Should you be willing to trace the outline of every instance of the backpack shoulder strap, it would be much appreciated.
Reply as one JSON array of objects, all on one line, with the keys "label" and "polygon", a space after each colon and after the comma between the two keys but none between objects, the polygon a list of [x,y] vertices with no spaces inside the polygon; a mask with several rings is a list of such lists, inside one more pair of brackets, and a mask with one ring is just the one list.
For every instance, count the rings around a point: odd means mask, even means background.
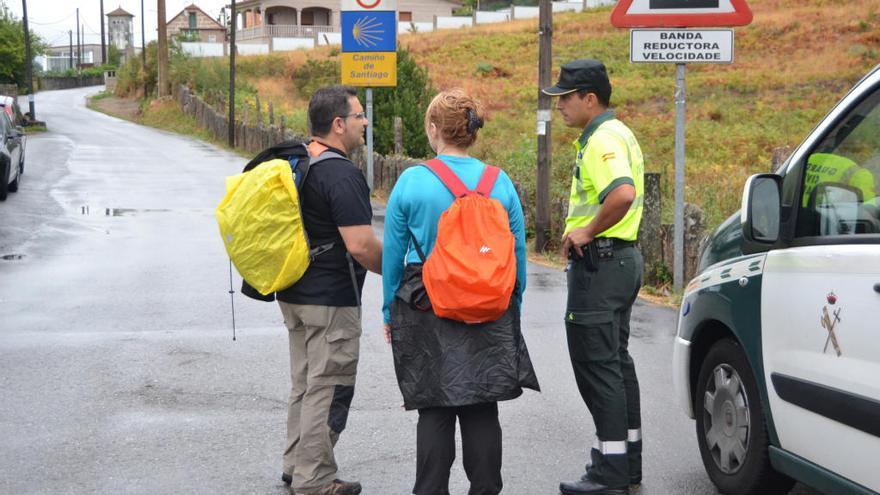
[{"label": "backpack shoulder strap", "polygon": [[468,195],[471,191],[467,188],[450,168],[440,159],[435,158],[422,164],[433,172],[449,191],[457,198]]},{"label": "backpack shoulder strap", "polygon": [[324,151],[321,155],[317,156],[312,156],[309,161],[310,167],[315,165],[326,160],[336,158],[348,161],[350,161],[345,157],[337,153],[330,151]]},{"label": "backpack shoulder strap", "polygon": [[477,186],[475,192],[485,197],[490,197],[492,191],[495,183],[500,172],[500,168],[486,164],[486,166],[484,170]]},{"label": "backpack shoulder strap", "polygon": [[307,147],[309,155],[309,159],[300,159],[297,163],[292,165],[295,176],[298,172],[300,179],[295,179],[298,188],[302,186],[309,174],[312,167],[327,159],[336,158],[347,160],[344,156],[328,150],[326,146],[313,140]]}]

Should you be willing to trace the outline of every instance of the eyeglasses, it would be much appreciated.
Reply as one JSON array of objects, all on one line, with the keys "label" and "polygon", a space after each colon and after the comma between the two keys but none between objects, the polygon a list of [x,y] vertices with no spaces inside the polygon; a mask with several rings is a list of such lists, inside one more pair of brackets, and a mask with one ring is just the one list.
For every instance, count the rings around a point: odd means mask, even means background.
[{"label": "eyeglasses", "polygon": [[359,120],[363,120],[366,119],[366,113],[364,112],[358,112],[356,113],[352,113],[340,116],[343,118],[354,117]]}]

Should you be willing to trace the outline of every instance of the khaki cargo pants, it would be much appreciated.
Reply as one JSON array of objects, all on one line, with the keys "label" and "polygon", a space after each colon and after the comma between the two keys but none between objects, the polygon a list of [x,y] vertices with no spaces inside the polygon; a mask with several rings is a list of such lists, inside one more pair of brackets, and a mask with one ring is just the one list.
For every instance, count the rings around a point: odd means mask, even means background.
[{"label": "khaki cargo pants", "polygon": [[337,468],[333,448],[345,426],[354,390],[355,378],[359,355],[359,340],[361,333],[360,308],[292,304],[279,301],[280,306],[289,335],[290,369],[292,386],[289,399],[286,448],[283,455],[283,471],[293,477],[292,485],[298,495],[309,495],[336,478]]}]

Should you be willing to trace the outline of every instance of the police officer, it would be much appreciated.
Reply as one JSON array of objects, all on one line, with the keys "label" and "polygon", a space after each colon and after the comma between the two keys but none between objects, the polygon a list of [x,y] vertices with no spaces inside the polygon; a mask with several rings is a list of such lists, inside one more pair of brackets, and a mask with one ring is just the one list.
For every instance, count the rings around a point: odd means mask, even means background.
[{"label": "police officer", "polygon": [[814,201],[813,193],[817,186],[824,183],[832,183],[848,185],[861,193],[863,202],[873,202],[877,194],[874,175],[870,169],[861,167],[854,161],[843,156],[825,152],[818,152],[810,155],[807,165],[804,190],[803,207],[812,206]]},{"label": "police officer", "polygon": [[644,168],[642,152],[632,132],[609,109],[612,88],[604,65],[600,61],[583,59],[563,65],[557,85],[541,90],[547,95],[558,97],[556,106],[568,126],[584,130],[574,144],[578,153],[573,174],[569,208],[562,245],[570,260],[567,271],[568,297],[565,321],[569,351],[578,389],[593,417],[598,441],[590,451],[591,460],[580,480],[560,483],[560,491],[565,495],[627,494],[630,486],[641,482],[641,442],[639,389],[633,361],[628,352],[631,309],[642,282],[643,260],[635,245],[643,208]]}]

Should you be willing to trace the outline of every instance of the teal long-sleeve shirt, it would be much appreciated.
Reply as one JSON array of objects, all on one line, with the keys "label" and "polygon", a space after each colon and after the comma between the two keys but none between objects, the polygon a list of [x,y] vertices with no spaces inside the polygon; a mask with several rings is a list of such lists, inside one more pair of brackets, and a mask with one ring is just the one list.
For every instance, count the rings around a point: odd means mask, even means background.
[{"label": "teal long-sleeve shirt", "polygon": [[[425,255],[429,256],[434,246],[440,215],[452,204],[454,197],[434,173],[424,166],[413,166],[403,172],[395,184],[386,206],[382,265],[383,269],[384,321],[390,323],[390,306],[396,292],[399,288],[406,263],[421,263],[420,257],[412,244],[409,231],[413,233]],[[526,285],[526,259],[525,231],[522,207],[512,182],[505,172],[501,170],[490,197],[499,201],[507,212],[511,231],[515,239],[516,270],[518,286],[515,299],[519,308]],[[484,163],[474,158],[439,155],[440,159],[450,168],[469,189],[475,189],[485,167]]]}]

